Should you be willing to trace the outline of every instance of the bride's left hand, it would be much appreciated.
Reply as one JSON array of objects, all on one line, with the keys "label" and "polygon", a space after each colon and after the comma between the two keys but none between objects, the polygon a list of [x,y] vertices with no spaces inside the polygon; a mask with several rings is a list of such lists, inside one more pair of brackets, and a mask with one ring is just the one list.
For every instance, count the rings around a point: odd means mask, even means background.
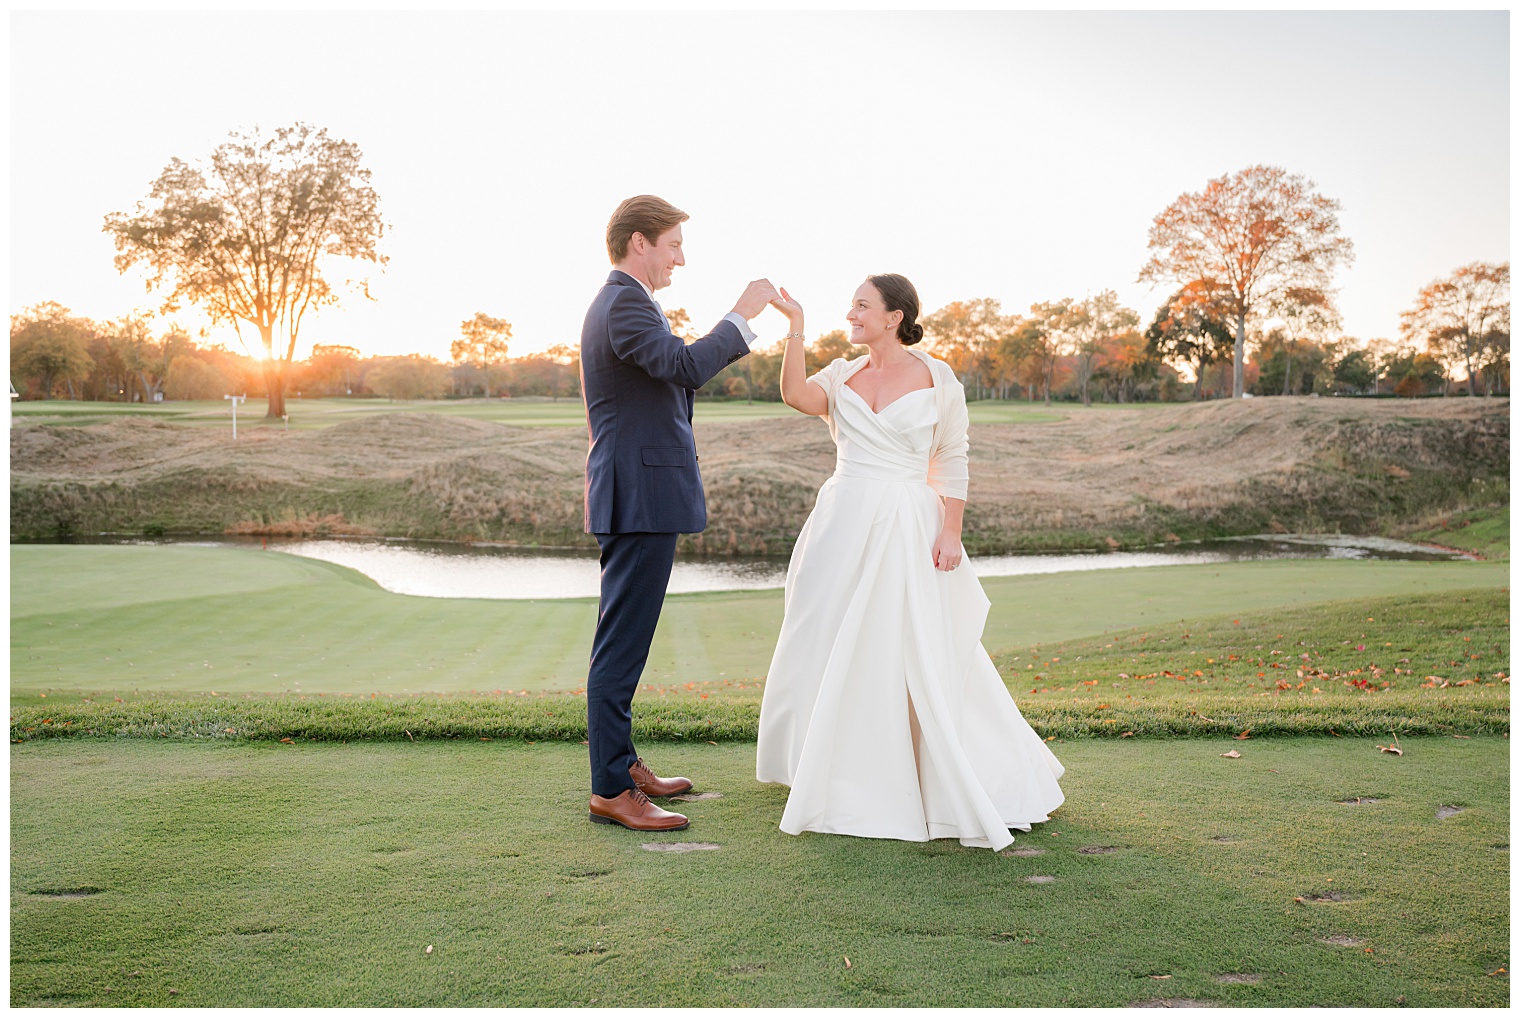
[{"label": "bride's left hand", "polygon": [[951,571],[958,567],[962,558],[962,547],[959,534],[946,530],[941,532],[935,543],[932,552],[934,568],[945,571]]}]

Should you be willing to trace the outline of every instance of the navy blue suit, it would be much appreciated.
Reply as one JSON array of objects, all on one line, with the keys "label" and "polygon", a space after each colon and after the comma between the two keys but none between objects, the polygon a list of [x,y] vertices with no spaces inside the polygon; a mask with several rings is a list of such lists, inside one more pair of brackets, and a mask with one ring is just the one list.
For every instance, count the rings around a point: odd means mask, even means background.
[{"label": "navy blue suit", "polygon": [[700,532],[706,526],[706,510],[692,427],[694,391],[749,350],[742,334],[733,322],[723,321],[709,334],[689,345],[671,333],[667,322],[637,279],[615,269],[588,309],[581,338],[581,378],[590,438],[586,467],[584,527],[601,545],[601,597],[586,689],[592,792],[609,798],[635,786],[627,770],[638,757],[631,740],[631,704],[657,624],[679,534]]}]

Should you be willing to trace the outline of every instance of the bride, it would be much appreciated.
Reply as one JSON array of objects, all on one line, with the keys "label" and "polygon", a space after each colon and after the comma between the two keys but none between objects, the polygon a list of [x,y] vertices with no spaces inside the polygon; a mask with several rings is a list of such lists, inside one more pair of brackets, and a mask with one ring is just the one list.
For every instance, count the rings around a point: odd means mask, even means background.
[{"label": "bride", "polygon": [[790,835],[810,831],[912,841],[957,837],[962,845],[1002,849],[1014,840],[1009,828],[1028,831],[1065,800],[1057,781],[1065,768],[1023,718],[980,641],[990,602],[964,556],[960,535],[967,488],[967,413],[963,388],[946,362],[911,348],[923,337],[917,292],[905,277],[873,274],[857,289],[848,315],[851,342],[868,348],[868,357],[837,360],[805,379],[802,307],[784,290],[774,305],[790,319],[780,382],[783,400],[797,411],[825,418],[837,447],[837,461],[796,541],[785,585],[784,619],[764,690],[757,747],[757,778],[791,786],[780,829]]}]

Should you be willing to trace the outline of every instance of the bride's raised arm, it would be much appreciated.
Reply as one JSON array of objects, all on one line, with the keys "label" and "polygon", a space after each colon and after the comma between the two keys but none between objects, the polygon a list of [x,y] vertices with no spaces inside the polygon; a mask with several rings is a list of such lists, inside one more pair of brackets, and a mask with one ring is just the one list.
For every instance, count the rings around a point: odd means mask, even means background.
[{"label": "bride's raised arm", "polygon": [[780,381],[780,388],[783,401],[794,409],[813,416],[822,416],[828,412],[828,396],[820,384],[809,385],[806,376],[806,357],[804,347],[804,316],[801,306],[782,288],[782,297],[770,303],[787,316],[790,328],[785,344]]}]

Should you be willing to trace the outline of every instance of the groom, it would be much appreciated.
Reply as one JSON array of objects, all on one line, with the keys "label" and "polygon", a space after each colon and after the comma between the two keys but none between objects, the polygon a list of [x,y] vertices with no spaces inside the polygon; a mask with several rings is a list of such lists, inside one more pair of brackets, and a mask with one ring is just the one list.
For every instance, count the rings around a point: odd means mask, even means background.
[{"label": "groom", "polygon": [[669,285],[674,267],[685,265],[680,224],[689,216],[656,196],[640,195],[621,202],[607,226],[606,243],[614,269],[586,312],[581,341],[581,382],[591,439],[586,463],[585,530],[595,535],[601,548],[601,596],[586,688],[591,772],[590,820],[646,832],[686,829],[687,817],[658,808],[649,797],[679,794],[693,788],[688,778],[659,778],[640,759],[631,741],[631,705],[657,624],[679,534],[702,532],[707,519],[692,427],[693,391],[748,352],[756,337],[746,323],[780,295],[767,279],[750,282],[731,312],[707,335],[689,345],[673,335],[653,292]]}]

